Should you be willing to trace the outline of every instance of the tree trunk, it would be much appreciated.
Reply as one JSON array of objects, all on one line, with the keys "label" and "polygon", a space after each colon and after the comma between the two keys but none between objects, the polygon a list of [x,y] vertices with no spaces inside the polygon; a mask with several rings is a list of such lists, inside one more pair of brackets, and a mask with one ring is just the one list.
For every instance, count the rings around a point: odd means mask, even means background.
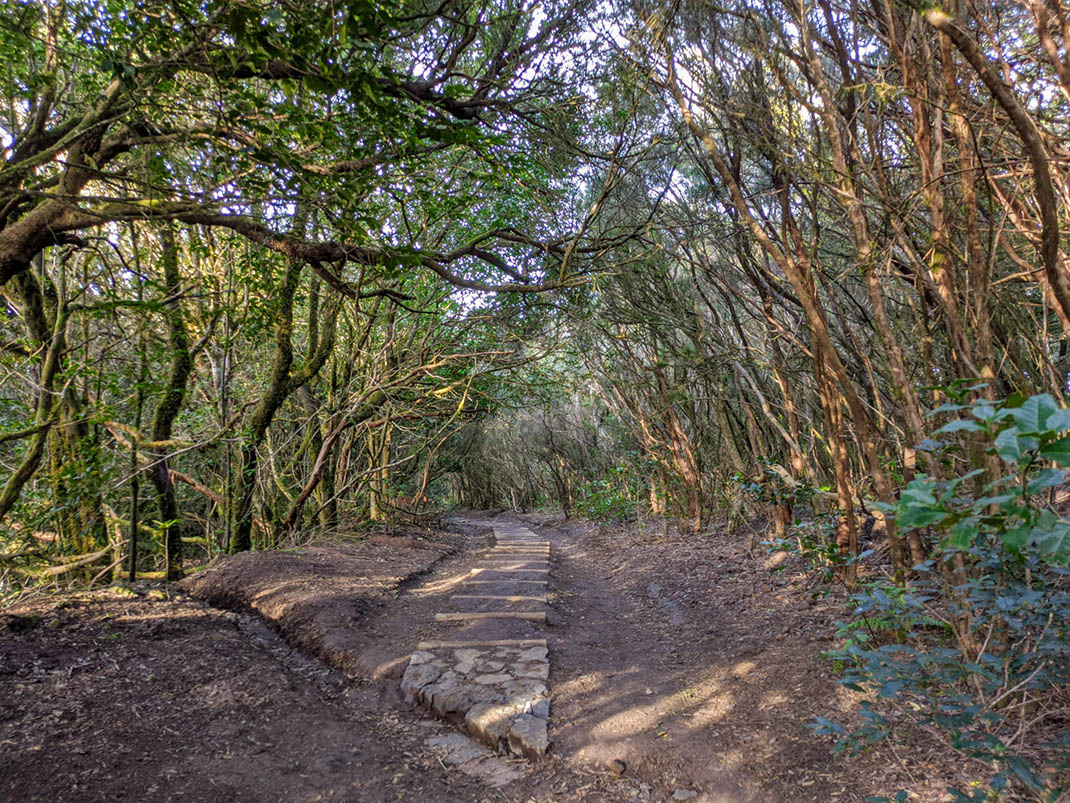
[{"label": "tree trunk", "polygon": [[[167,384],[155,412],[152,430],[152,440],[158,444],[171,440],[174,423],[183,405],[193,364],[188,335],[179,299],[181,292],[181,278],[178,266],[178,251],[171,227],[165,227],[160,230],[161,260],[165,284],[164,313],[168,323],[171,361]],[[150,476],[156,491],[158,512],[164,549],[166,580],[174,580],[181,577],[182,548],[180,519],[175,492],[169,469],[168,451],[160,447],[149,455],[154,464]]]}]

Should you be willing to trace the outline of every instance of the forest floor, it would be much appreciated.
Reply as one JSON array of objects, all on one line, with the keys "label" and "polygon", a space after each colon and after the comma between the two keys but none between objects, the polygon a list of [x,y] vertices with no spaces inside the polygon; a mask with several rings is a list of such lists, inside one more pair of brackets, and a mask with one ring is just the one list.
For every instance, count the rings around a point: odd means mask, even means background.
[{"label": "forest floor", "polygon": [[719,534],[701,538],[529,516],[502,515],[498,520],[520,522],[549,537],[555,550],[551,571],[552,749],[549,759],[537,764],[501,759],[498,775],[469,775],[438,748],[456,729],[401,701],[398,680],[416,643],[436,633],[432,615],[441,600],[430,590],[466,573],[490,538],[475,520],[454,519],[451,533],[401,528],[360,540],[336,539],[301,550],[253,553],[227,558],[171,589],[156,585],[36,598],[0,616],[0,801],[192,800],[201,801],[573,800],[838,801],[845,803],[906,788],[914,801],[944,801],[948,784],[967,787],[966,767],[916,730],[859,758],[832,758],[830,743],[805,727],[817,715],[846,718],[854,700],[834,683],[831,666],[819,654],[830,648],[841,601],[816,599],[812,578],[791,560],[746,549],[746,539]]}]

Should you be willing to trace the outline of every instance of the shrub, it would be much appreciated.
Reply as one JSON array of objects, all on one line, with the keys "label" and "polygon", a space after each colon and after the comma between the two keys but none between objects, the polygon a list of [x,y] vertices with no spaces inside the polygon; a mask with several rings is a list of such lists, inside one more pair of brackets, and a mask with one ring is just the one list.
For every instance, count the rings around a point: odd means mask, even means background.
[{"label": "shrub", "polygon": [[[847,642],[830,656],[846,669],[840,682],[850,689],[875,692],[878,704],[862,703],[863,725],[851,731],[822,717],[813,724],[817,732],[838,736],[837,749],[854,752],[885,737],[892,726],[878,708],[881,700],[897,700],[922,723],[937,725],[953,748],[994,768],[989,790],[969,795],[951,789],[957,800],[981,800],[1013,791],[1035,800],[1054,801],[1066,790],[1070,730],[1066,729],[1070,657],[1066,639],[1070,622],[1067,563],[1070,558],[1070,523],[1053,509],[1051,490],[1065,483],[1070,462],[1070,411],[1060,408],[1049,395],[941,406],[938,411],[964,415],[935,431],[936,437],[964,437],[999,458],[1000,471],[982,481],[982,468],[946,480],[920,475],[904,487],[897,506],[889,507],[902,530],[921,529],[937,541],[933,559],[917,567],[908,587],[901,588],[883,580],[871,581],[851,597],[855,620],[840,629]],[[936,452],[957,453],[961,444],[930,441],[927,445]]]},{"label": "shrub", "polygon": [[602,521],[624,521],[634,517],[636,508],[634,484],[631,473],[623,465],[609,469],[601,478],[591,480],[580,486],[576,494],[575,503],[576,512],[582,517]]}]

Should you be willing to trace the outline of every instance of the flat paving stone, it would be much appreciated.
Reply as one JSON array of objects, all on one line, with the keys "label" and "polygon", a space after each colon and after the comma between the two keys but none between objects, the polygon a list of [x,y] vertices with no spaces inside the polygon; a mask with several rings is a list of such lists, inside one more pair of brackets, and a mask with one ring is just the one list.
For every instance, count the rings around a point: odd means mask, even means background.
[{"label": "flat paving stone", "polygon": [[448,612],[435,614],[435,622],[457,622],[484,619],[516,619],[536,621],[544,623],[548,621],[546,611],[532,612],[521,612],[499,611],[497,612]]}]

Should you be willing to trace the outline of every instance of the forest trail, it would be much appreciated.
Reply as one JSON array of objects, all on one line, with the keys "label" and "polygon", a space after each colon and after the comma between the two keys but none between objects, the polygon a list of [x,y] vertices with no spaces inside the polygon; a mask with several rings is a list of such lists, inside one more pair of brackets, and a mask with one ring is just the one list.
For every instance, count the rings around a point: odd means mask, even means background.
[{"label": "forest trail", "polygon": [[[1066,2],[627,1],[325,2],[318,0],[5,0],[0,25],[0,641],[0,800],[573,800],[840,801],[1053,800],[1070,796],[1070,26]],[[481,568],[494,530],[532,533],[552,558],[543,594]]]},{"label": "forest trail", "polygon": [[[452,519],[453,535],[376,536],[355,544],[232,557],[182,585],[186,592],[234,610],[226,612],[185,596],[141,588],[137,596],[106,593],[39,602],[5,618],[0,633],[0,800],[417,801],[547,800],[852,801],[910,786],[920,800],[940,800],[952,772],[923,744],[881,747],[860,760],[832,759],[827,741],[815,738],[805,726],[813,716],[847,704],[819,656],[837,603],[814,602],[798,568],[747,553],[742,539],[700,539],[505,514]],[[414,651],[443,642],[496,640],[546,640],[550,670],[549,754],[536,762],[495,754],[464,736],[456,710],[443,719],[402,699],[402,675]],[[523,620],[436,621],[436,614],[453,611],[460,584],[484,573],[495,551],[490,530],[528,529],[551,548],[546,624]]]}]

